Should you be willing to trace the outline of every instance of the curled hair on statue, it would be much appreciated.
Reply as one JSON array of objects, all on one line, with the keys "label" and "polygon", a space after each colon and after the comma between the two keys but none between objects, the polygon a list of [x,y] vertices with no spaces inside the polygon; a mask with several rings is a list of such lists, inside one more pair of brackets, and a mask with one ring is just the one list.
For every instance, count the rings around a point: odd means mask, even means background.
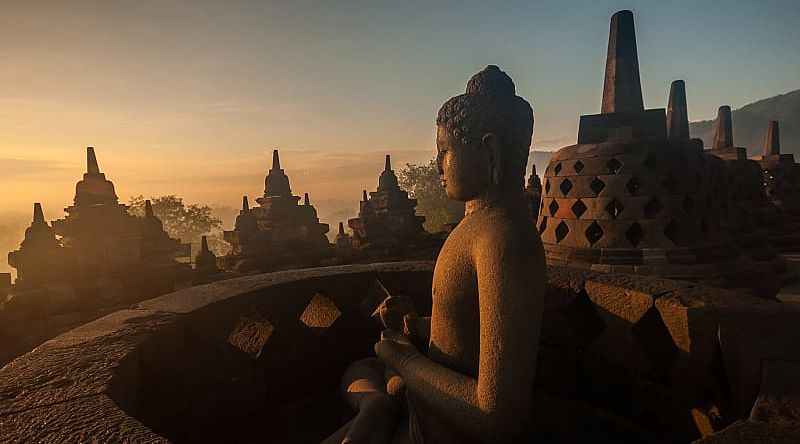
[{"label": "curled hair on statue", "polygon": [[492,179],[496,185],[524,186],[524,177],[533,130],[533,112],[528,102],[515,94],[515,87],[511,78],[496,66],[490,65],[470,79],[464,94],[452,98],[443,104],[438,113],[436,123],[445,129],[452,138],[465,146],[482,141],[483,135],[490,134],[499,139],[504,152],[498,154],[499,168],[493,168]]}]

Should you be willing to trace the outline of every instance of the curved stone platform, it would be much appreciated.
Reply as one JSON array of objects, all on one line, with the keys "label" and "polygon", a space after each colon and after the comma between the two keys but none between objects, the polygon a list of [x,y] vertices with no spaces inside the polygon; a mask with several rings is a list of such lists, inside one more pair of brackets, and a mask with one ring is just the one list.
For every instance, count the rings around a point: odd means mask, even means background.
[{"label": "curved stone platform", "polygon": [[[380,296],[373,285],[376,277],[393,293],[411,295],[423,313],[429,310],[433,262],[405,262],[295,270],[234,279],[196,287],[152,299],[80,327],[50,341],[0,369],[0,441],[181,443],[191,442],[316,442],[348,418],[336,394],[341,371],[352,360],[369,355],[379,332],[364,313]],[[578,442],[602,435],[623,442],[688,442],[702,436],[714,443],[742,442],[742,436],[761,436],[761,442],[786,442],[799,434],[800,392],[792,376],[800,367],[798,311],[775,303],[720,289],[664,279],[607,274],[550,266],[531,433],[542,442]]]}]

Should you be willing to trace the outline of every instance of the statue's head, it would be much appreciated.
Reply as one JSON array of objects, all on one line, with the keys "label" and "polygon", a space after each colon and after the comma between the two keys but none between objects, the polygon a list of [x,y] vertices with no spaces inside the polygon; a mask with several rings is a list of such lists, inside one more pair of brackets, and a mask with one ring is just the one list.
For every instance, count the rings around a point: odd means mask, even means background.
[{"label": "statue's head", "polygon": [[464,201],[471,200],[480,196],[490,189],[524,189],[524,178],[533,128],[533,112],[528,102],[515,94],[515,87],[511,78],[496,66],[490,65],[473,76],[467,84],[466,93],[449,99],[440,109],[437,118],[437,161],[441,178],[448,198]]}]

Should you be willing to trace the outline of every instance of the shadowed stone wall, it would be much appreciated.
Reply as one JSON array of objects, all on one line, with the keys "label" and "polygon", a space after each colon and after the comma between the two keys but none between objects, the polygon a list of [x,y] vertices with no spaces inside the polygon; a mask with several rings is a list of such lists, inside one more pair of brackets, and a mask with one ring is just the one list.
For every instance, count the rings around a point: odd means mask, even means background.
[{"label": "shadowed stone wall", "polygon": [[[313,442],[328,434],[346,419],[347,410],[337,397],[338,381],[344,367],[355,359],[370,355],[379,331],[366,315],[383,296],[374,285],[376,276],[392,293],[413,296],[422,313],[429,312],[432,261],[317,268],[273,273],[203,285],[152,299],[87,324],[50,341],[0,369],[0,437],[41,442],[247,442],[255,437],[262,442]],[[770,430],[785,434],[797,428],[797,399],[786,375],[797,371],[800,354],[794,344],[796,311],[771,302],[720,289],[655,278],[614,275],[549,266],[547,295],[534,402],[533,435],[548,443],[602,436],[642,442],[684,442],[719,431],[735,420],[740,420],[707,442],[739,442],[724,437]]]}]

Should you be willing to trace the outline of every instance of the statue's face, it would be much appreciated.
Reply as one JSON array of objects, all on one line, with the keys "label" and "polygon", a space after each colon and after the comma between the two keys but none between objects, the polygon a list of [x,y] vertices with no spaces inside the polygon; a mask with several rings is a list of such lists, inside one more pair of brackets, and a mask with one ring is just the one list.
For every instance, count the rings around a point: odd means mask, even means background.
[{"label": "statue's face", "polygon": [[477,141],[465,146],[451,136],[445,127],[439,126],[437,130],[437,147],[438,151],[437,160],[441,182],[448,197],[455,200],[466,201],[474,199],[483,194],[490,186],[491,180],[488,151],[481,146],[481,142]]}]

